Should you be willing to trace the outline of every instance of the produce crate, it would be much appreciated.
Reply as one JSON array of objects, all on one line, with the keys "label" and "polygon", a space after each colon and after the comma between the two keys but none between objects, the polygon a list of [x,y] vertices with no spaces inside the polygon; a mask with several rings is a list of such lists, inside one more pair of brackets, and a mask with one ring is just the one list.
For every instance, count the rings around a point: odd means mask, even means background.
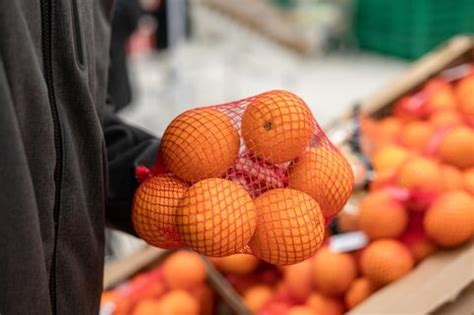
[{"label": "produce crate", "polygon": [[[441,251],[425,259],[410,273],[398,281],[381,289],[372,295],[364,302],[349,312],[351,314],[473,314],[474,306],[474,240],[462,247],[452,250]],[[439,75],[442,71],[467,63],[474,63],[474,37],[456,37],[438,49],[418,61],[408,70],[388,85],[362,101],[359,105],[359,112],[366,116],[376,119],[380,119],[388,115],[392,110],[395,103],[404,96],[418,90],[428,80]],[[331,124],[327,129],[328,135],[337,134],[338,130],[354,128],[354,113],[351,112]],[[346,147],[352,145],[349,136],[338,144]],[[358,193],[363,195],[363,190]]]},{"label": "produce crate", "polygon": [[[116,260],[111,261],[105,264],[104,270],[103,287],[104,291],[113,289],[125,283],[134,276],[152,269],[162,264],[175,250],[167,250],[155,248],[147,245],[147,246],[129,255]],[[233,288],[215,268],[213,264],[203,257],[207,272],[207,282],[216,294],[217,302],[214,306],[214,314],[235,314],[250,315],[251,313],[247,308]],[[100,315],[106,315],[111,314],[110,310],[106,308],[101,309]]]},{"label": "produce crate", "polygon": [[356,0],[355,29],[357,39],[361,48],[410,59],[418,58],[454,35],[474,33],[474,1],[470,0],[453,1],[449,0],[400,0],[396,1],[384,0]]}]

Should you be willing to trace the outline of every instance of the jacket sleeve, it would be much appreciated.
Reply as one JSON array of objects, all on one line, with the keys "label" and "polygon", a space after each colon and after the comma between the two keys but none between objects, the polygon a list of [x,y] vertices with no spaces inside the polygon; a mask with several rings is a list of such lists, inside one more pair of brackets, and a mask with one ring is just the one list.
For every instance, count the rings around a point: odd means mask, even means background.
[{"label": "jacket sleeve", "polygon": [[138,185],[135,175],[135,169],[140,163],[150,167],[155,159],[159,145],[159,140],[144,131],[126,124],[115,115],[109,107],[107,106],[104,114],[103,127],[107,150],[108,170],[108,195],[106,209],[106,221],[109,226],[132,234],[136,234],[131,223],[131,209],[134,192]]}]

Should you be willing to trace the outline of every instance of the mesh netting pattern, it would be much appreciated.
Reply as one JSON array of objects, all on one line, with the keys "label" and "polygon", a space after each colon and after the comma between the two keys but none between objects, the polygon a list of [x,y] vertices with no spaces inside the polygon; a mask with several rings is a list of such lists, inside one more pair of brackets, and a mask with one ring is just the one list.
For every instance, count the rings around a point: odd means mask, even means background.
[{"label": "mesh netting pattern", "polygon": [[255,205],[258,213],[257,228],[250,242],[249,247],[254,254],[264,260],[280,265],[294,264],[307,259],[312,256],[322,243],[324,236],[324,221],[320,207],[316,201],[307,194],[294,189],[273,189],[259,196],[255,201]]},{"label": "mesh netting pattern", "polygon": [[272,91],[242,100],[225,104],[194,109],[184,112],[171,122],[163,136],[156,164],[151,170],[145,170],[142,166],[137,174],[142,183],[136,193],[133,218],[134,226],[138,234],[151,244],[161,247],[179,246],[183,244],[204,255],[211,256],[224,256],[242,252],[251,253],[271,263],[278,264],[293,264],[310,257],[322,243],[324,236],[324,225],[342,209],[353,188],[353,173],[348,163],[326,137],[302,99],[292,93],[284,91]]}]

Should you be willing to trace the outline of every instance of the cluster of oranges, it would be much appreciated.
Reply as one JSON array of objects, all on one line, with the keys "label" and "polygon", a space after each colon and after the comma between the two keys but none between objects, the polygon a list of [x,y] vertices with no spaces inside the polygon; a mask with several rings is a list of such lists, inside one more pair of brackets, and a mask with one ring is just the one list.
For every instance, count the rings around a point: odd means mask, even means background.
[{"label": "cluster of oranges", "polygon": [[317,314],[332,315],[341,315],[347,310],[357,305],[381,286],[370,280],[365,276],[360,274],[360,257],[346,253],[335,253],[326,246],[322,246],[313,257],[300,263],[294,265],[275,268],[259,260],[255,257],[247,255],[235,255],[223,258],[211,259],[215,265],[226,277],[242,297],[245,304],[254,314],[289,315],[313,315]]},{"label": "cluster of oranges", "polygon": [[204,263],[198,255],[189,251],[181,250],[172,254],[165,260],[163,264],[148,271],[137,275],[126,283],[114,290],[104,292],[101,301],[101,312],[112,315],[154,315],[158,314],[175,315],[210,315],[214,313],[215,293],[206,282],[207,271]]},{"label": "cluster of oranges", "polygon": [[212,257],[222,257],[242,252],[251,253],[268,262],[280,265],[294,264],[312,257],[323,241],[326,221],[335,216],[341,209],[351,194],[353,183],[352,171],[348,163],[332,145],[318,126],[306,104],[294,94],[283,91],[270,91],[242,101],[216,106],[195,109],[182,113],[171,122],[162,138],[159,154],[159,161],[164,167],[165,171],[147,178],[136,191],[132,215],[133,225],[139,236],[152,245],[164,248],[187,246],[200,254]]},{"label": "cluster of oranges", "polygon": [[440,248],[450,248],[459,246],[469,241],[474,235],[474,69],[466,77],[450,81],[440,78],[433,78],[414,94],[404,97],[397,102],[391,115],[378,121],[363,119],[364,143],[375,171],[375,178],[371,184],[369,193],[364,197],[359,206],[357,220],[358,228],[366,233],[371,242],[363,252],[360,259],[361,270],[369,280],[380,285],[388,284],[407,273],[414,265]]}]

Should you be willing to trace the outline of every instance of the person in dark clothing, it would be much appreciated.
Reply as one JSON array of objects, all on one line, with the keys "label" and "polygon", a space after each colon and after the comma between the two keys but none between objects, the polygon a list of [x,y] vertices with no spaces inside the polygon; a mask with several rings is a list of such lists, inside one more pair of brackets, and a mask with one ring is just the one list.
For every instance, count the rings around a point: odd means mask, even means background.
[{"label": "person in dark clothing", "polygon": [[0,314],[98,314],[102,285],[104,236],[105,224],[134,234],[130,219],[132,197],[137,184],[134,178],[134,168],[137,163],[153,160],[159,145],[159,140],[140,130],[126,125],[115,116],[107,105],[107,77],[109,61],[110,20],[113,0],[12,0],[0,2],[0,247]]},{"label": "person in dark clothing", "polygon": [[117,0],[113,12],[110,51],[110,61],[111,65],[109,71],[108,92],[113,102],[114,110],[119,111],[128,105],[131,100],[132,94],[127,67],[127,60],[126,43],[136,28],[142,12],[138,0]]}]

